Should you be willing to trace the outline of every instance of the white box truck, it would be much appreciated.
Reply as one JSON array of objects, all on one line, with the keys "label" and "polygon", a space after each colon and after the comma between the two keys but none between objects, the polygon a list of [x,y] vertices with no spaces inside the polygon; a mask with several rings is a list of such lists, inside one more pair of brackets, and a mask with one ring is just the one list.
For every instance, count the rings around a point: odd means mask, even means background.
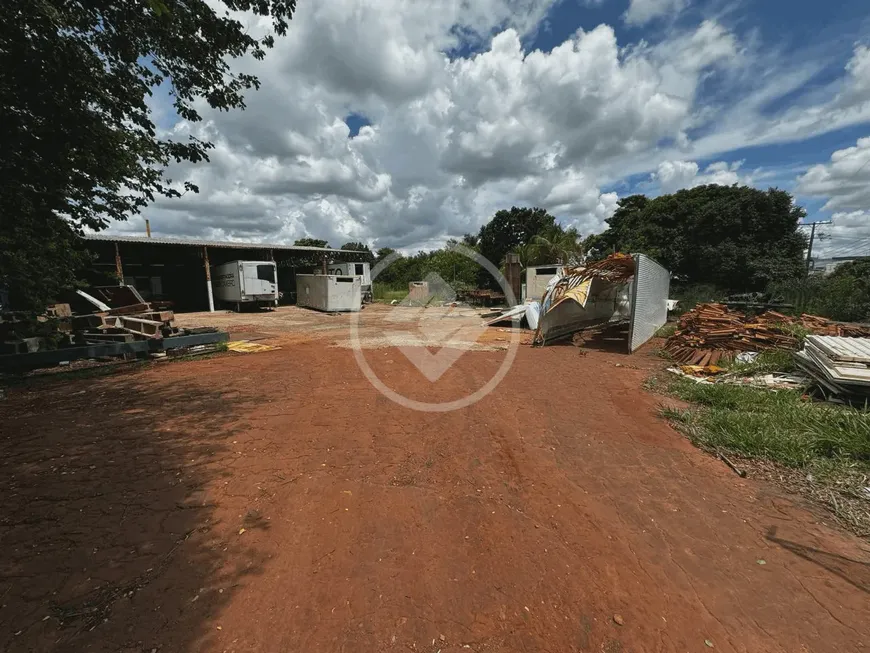
[{"label": "white box truck", "polygon": [[[355,276],[360,277],[361,281],[362,302],[368,302],[372,301],[372,288],[370,264],[366,262],[339,262],[333,263],[327,265],[327,274],[337,276]],[[319,274],[322,271],[318,268],[315,273]]]},{"label": "white box truck", "polygon": [[224,306],[231,305],[238,311],[244,306],[275,307],[279,297],[275,261],[232,261],[224,264],[213,266],[211,271],[213,292],[215,300]]}]

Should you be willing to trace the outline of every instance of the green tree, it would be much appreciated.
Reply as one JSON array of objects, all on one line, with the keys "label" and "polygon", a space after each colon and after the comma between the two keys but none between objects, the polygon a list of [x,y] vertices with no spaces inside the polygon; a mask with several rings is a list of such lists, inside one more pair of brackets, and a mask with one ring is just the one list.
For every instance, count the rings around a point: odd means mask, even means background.
[{"label": "green tree", "polygon": [[387,247],[383,247],[385,248],[380,248],[376,251],[375,260],[376,263],[381,261],[389,256],[397,250]]},{"label": "green tree", "polygon": [[[159,135],[147,99],[155,92],[168,94],[178,115],[191,123],[201,120],[196,103],[201,100],[216,110],[244,108],[243,92],[260,85],[254,74],[230,72],[230,60],[247,55],[261,60],[277,35],[284,35],[295,8],[295,0],[223,0],[223,8],[203,0],[89,0],[83,3],[58,0],[13,1],[4,4],[4,20],[0,22],[0,104],[3,114],[3,144],[0,154],[0,282],[9,288],[14,306],[36,308],[74,281],[74,268],[84,260],[75,240],[85,228],[98,230],[138,212],[158,195],[173,197],[197,188],[186,180],[179,186],[163,175],[170,161],[202,162],[212,144],[190,136],[185,141]],[[226,10],[251,12],[271,18],[272,32],[257,38]],[[38,240],[39,248],[26,239],[38,234],[51,240]],[[30,278],[33,269],[42,270],[35,278]]]},{"label": "green tree", "polygon": [[807,239],[798,229],[798,223],[806,214],[786,191],[772,188],[764,191],[744,186],[724,186],[708,185],[650,199],[639,194],[621,199],[606,231],[585,243],[601,256],[614,251],[645,253],[658,261],[685,283],[709,284],[734,292],[764,290],[772,281],[800,277],[803,273],[803,254]]},{"label": "green tree", "polygon": [[497,267],[501,267],[505,254],[531,242],[534,237],[547,229],[555,226],[555,217],[540,208],[521,208],[513,207],[509,210],[499,210],[490,221],[480,229],[478,237],[478,246],[480,253]]},{"label": "green tree", "polygon": [[355,262],[365,262],[374,263],[374,256],[368,246],[364,243],[351,241],[344,244],[339,248],[343,250],[351,250],[357,252],[365,252],[362,254],[355,253],[349,254],[338,254],[336,257],[344,261]]},{"label": "green tree", "polygon": [[861,260],[841,264],[829,275],[812,275],[804,279],[795,279],[772,284],[769,290],[772,295],[783,298],[787,302],[795,305],[797,311],[820,315],[839,321],[870,322],[870,260]]},{"label": "green tree", "polygon": [[556,224],[535,235],[529,243],[517,249],[524,267],[554,263],[575,265],[581,262],[583,255],[583,241],[575,228],[563,229],[560,225]]},{"label": "green tree", "polygon": [[315,247],[322,248],[330,248],[327,240],[316,239],[314,238],[305,237],[294,240],[294,245],[301,246]]}]

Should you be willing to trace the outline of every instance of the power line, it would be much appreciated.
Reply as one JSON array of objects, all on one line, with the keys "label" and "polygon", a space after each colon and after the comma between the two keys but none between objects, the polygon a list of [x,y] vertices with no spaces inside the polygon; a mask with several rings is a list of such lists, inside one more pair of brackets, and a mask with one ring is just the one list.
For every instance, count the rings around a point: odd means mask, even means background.
[{"label": "power line", "polygon": [[836,256],[840,256],[854,254],[860,251],[865,251],[870,255],[870,237],[864,237],[846,245],[842,245],[832,250],[826,254],[831,257]]}]

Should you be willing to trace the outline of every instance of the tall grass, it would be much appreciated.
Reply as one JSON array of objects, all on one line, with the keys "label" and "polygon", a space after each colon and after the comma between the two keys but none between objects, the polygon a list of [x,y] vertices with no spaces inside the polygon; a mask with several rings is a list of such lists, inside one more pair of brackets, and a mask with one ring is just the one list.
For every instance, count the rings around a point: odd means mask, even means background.
[{"label": "tall grass", "polygon": [[857,463],[870,469],[870,411],[805,401],[798,392],[789,390],[771,391],[763,389],[725,384],[698,384],[686,379],[676,379],[669,384],[669,391],[701,408],[685,411],[664,410],[663,415],[676,422],[696,444],[708,447],[771,460],[793,467],[802,467],[820,458],[846,463]]},{"label": "tall grass", "polygon": [[408,295],[408,291],[407,284],[384,284],[374,281],[372,291],[374,301],[390,302],[394,300],[400,301]]}]

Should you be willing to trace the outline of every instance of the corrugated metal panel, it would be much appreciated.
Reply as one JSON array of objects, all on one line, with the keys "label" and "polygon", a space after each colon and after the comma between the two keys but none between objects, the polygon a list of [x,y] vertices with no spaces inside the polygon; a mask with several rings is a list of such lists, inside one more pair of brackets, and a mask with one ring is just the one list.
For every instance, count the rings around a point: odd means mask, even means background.
[{"label": "corrugated metal panel", "polygon": [[806,339],[804,350],[797,353],[797,360],[813,364],[830,380],[836,383],[854,385],[870,386],[870,366],[857,362],[832,360],[822,349],[818,348],[814,342],[817,336],[811,336]]},{"label": "corrugated metal panel", "polygon": [[266,249],[298,251],[357,253],[367,253],[354,250],[346,250],[308,246],[288,245],[269,243],[237,242],[229,241],[215,241],[139,236],[122,236],[106,234],[85,234],[82,239],[94,241],[121,242],[144,244],[178,245],[187,246],[203,246],[221,248]]},{"label": "corrugated metal panel", "polygon": [[808,336],[807,340],[824,352],[833,361],[849,361],[870,364],[870,338],[856,338],[832,336]]},{"label": "corrugated metal panel", "polygon": [[670,273],[655,261],[643,254],[634,254],[635,264],[635,277],[633,283],[629,340],[629,351],[633,352],[652,337],[655,333],[667,320],[667,300],[669,292]]}]

